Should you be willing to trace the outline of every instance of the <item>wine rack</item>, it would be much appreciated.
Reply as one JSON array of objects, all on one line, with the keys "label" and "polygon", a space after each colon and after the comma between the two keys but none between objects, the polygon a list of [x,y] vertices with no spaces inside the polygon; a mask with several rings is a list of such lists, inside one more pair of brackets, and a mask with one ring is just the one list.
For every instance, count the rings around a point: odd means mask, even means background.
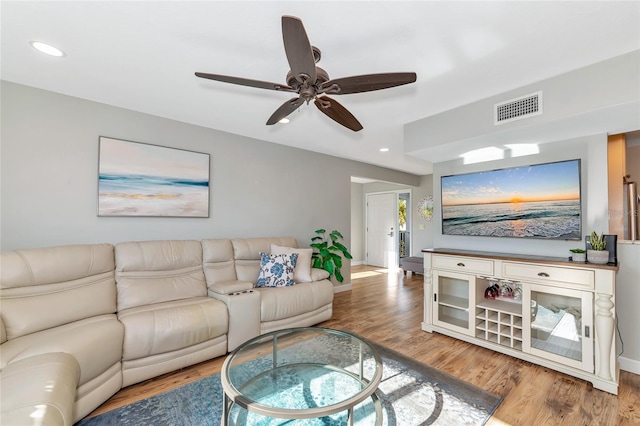
[{"label": "wine rack", "polygon": [[523,343],[523,329],[522,304],[501,301],[489,300],[485,300],[476,305],[476,317],[475,337],[482,339],[521,351]]}]

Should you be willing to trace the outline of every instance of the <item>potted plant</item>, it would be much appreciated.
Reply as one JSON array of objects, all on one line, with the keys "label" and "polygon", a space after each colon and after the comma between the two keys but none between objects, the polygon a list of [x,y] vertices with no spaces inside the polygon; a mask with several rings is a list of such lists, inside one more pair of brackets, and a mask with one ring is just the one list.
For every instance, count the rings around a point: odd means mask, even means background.
[{"label": "potted plant", "polygon": [[571,254],[572,252],[571,259],[572,261],[577,262],[585,262],[586,260],[586,255],[587,251],[583,249],[577,248],[573,249],[570,249]]},{"label": "potted plant", "polygon": [[329,240],[327,240],[325,229],[319,229],[314,232],[318,235],[311,238],[312,243],[310,245],[314,250],[312,257],[312,267],[326,270],[330,275],[334,275],[338,282],[343,282],[344,278],[341,273],[342,261],[342,257],[349,259],[353,259],[348,250],[339,240],[343,238],[342,234],[336,230],[331,231],[329,235]]},{"label": "potted plant", "polygon": [[591,249],[587,250],[587,260],[589,263],[600,264],[604,264],[608,263],[609,253],[606,249],[606,241],[604,233],[599,236],[594,230],[590,235],[590,241]]}]

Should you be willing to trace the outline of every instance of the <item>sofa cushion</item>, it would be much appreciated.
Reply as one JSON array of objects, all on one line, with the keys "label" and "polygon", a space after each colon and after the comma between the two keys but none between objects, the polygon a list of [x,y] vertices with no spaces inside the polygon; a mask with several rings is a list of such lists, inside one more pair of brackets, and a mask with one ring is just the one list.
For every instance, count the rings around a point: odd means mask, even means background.
[{"label": "sofa cushion", "polygon": [[201,242],[203,253],[203,265],[207,286],[211,286],[221,282],[237,281],[234,258],[234,251],[230,239],[206,239]]},{"label": "sofa cushion", "polygon": [[109,244],[97,244],[93,245],[73,245],[4,252],[0,255],[0,303],[2,307],[2,317],[7,339],[12,339],[93,316],[114,313],[116,309],[116,290],[114,276],[113,246]]},{"label": "sofa cushion", "polygon": [[202,264],[202,247],[199,241],[185,240],[169,240],[163,241],[129,242],[117,244],[115,248],[117,295],[117,305],[119,311],[139,306],[195,297],[202,297],[207,295],[207,291]]},{"label": "sofa cushion", "polygon": [[80,367],[75,358],[67,353],[56,352],[38,355],[23,359],[10,364],[0,372],[0,392],[2,400],[0,423],[4,425],[72,425],[74,421],[73,412],[76,395],[76,388],[80,374]]},{"label": "sofa cushion", "polygon": [[112,244],[89,244],[85,245],[73,245],[2,252],[2,263],[1,280],[3,289],[50,284],[75,280],[79,278],[103,273],[114,270],[113,249]]},{"label": "sofa cushion", "polygon": [[299,248],[285,247],[275,244],[271,244],[271,254],[290,254],[295,253],[299,255],[294,270],[294,281],[297,283],[312,282],[311,273],[311,261],[313,249],[309,248]]},{"label": "sofa cushion", "polygon": [[261,322],[275,321],[307,313],[333,302],[334,293],[333,288],[333,284],[327,280],[314,282],[297,284],[293,286],[281,288],[271,288],[261,287],[253,290],[260,292],[261,298]]},{"label": "sofa cushion", "polygon": [[294,271],[298,256],[298,253],[273,255],[260,252],[261,260],[260,270],[256,286],[259,287],[282,287],[294,285]]},{"label": "sofa cushion", "polygon": [[124,335],[124,328],[114,314],[107,314],[48,329],[10,340],[0,346],[0,361],[2,369],[11,363],[37,355],[53,352],[63,352],[73,355],[81,367],[81,373],[79,383],[81,385],[97,377],[121,360]]},{"label": "sofa cushion", "polygon": [[125,336],[123,352],[123,360],[133,360],[176,350],[195,345],[226,334],[228,330],[228,312],[225,304],[215,299],[207,297],[200,297],[132,308],[118,312],[118,318],[125,326]]},{"label": "sofa cushion", "polygon": [[312,281],[318,281],[327,279],[331,278],[329,272],[323,269],[317,268],[312,268],[311,271],[311,275]]},{"label": "sofa cushion", "polygon": [[269,253],[271,244],[275,244],[287,247],[298,247],[295,238],[289,237],[269,237],[267,238],[256,238],[234,239],[231,240],[233,246],[236,272],[237,276],[237,280],[251,282],[255,285],[257,281],[260,265],[260,252]]}]

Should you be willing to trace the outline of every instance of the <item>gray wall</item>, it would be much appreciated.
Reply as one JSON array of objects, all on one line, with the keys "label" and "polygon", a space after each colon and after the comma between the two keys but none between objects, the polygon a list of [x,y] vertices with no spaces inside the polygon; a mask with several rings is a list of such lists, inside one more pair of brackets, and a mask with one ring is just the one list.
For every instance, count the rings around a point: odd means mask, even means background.
[{"label": "gray wall", "polygon": [[[294,236],[302,247],[308,245],[317,228],[339,229],[350,247],[351,176],[356,175],[400,182],[406,185],[418,185],[418,176],[239,136],[2,81],[1,88],[1,166],[0,247],[4,250],[81,243],[118,242],[135,240],[192,239],[238,237]],[[211,154],[210,218],[147,218],[97,217],[98,136],[106,136]],[[342,271],[349,282],[350,264]]]},{"label": "gray wall", "polygon": [[364,241],[364,218],[363,185],[359,183],[351,183],[351,248],[350,252],[353,258],[352,262],[355,264],[362,264],[364,260],[364,251],[363,247]]}]

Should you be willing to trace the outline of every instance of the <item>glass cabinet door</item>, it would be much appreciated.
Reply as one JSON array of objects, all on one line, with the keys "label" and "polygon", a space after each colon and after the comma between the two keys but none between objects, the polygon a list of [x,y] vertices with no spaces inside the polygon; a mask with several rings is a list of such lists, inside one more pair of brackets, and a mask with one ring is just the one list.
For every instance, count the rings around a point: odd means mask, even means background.
[{"label": "glass cabinet door", "polygon": [[456,331],[466,334],[473,334],[473,322],[470,313],[475,307],[475,276],[451,272],[433,271],[434,296],[433,305],[433,320],[434,324]]},{"label": "glass cabinet door", "polygon": [[525,332],[523,346],[523,351],[554,361],[590,372],[594,372],[593,325],[593,311],[592,306],[593,294],[589,292],[538,285],[528,284],[524,288],[523,306],[530,306],[530,314],[525,316]]}]

